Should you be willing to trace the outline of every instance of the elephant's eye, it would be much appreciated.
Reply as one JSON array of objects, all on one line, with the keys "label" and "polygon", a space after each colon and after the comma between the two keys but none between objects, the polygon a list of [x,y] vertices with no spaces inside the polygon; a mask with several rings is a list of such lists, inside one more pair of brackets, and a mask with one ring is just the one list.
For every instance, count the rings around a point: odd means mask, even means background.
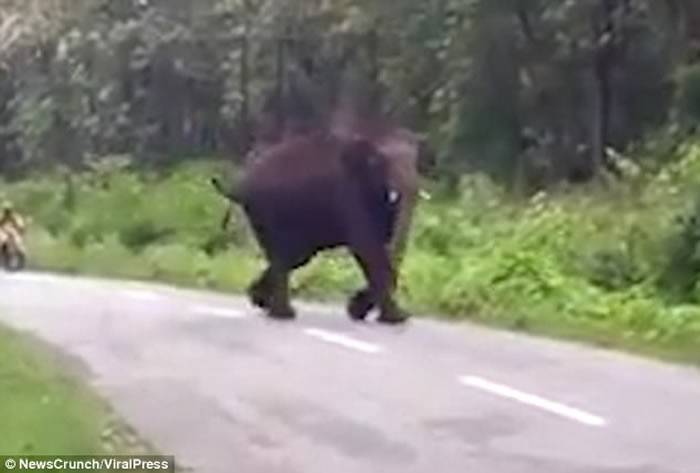
[{"label": "elephant's eye", "polygon": [[398,191],[394,190],[390,190],[388,194],[388,199],[391,204],[394,204],[398,202],[400,198],[400,195]]}]

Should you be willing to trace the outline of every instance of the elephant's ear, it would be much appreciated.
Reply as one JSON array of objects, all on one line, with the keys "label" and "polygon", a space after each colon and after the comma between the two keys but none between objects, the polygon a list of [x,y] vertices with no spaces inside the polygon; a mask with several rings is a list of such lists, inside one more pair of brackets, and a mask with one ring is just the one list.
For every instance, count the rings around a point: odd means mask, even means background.
[{"label": "elephant's ear", "polygon": [[399,189],[394,189],[390,187],[388,172],[388,158],[381,153],[371,142],[363,139],[359,139],[347,144],[343,151],[342,158],[344,165],[355,184],[361,187],[363,196],[374,206],[382,207],[387,204],[393,208],[398,206],[402,197]]},{"label": "elephant's ear", "polygon": [[379,153],[375,146],[369,140],[359,138],[351,141],[343,146],[341,157],[343,164],[353,175],[366,177],[380,169],[384,161],[379,158]]}]

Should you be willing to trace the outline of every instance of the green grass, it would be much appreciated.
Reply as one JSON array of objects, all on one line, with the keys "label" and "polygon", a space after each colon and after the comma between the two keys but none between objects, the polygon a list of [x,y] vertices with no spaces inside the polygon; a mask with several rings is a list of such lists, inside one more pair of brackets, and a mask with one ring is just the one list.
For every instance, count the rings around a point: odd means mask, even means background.
[{"label": "green grass", "polygon": [[[626,180],[606,187],[601,184],[564,188],[518,202],[482,175],[465,176],[456,195],[446,195],[437,184],[428,184],[433,198],[421,202],[401,276],[400,298],[411,310],[456,320],[473,320],[494,326],[580,340],[700,364],[700,283],[700,223],[679,217],[700,215],[700,206],[696,206],[700,184],[700,144],[689,143],[678,150],[663,169],[643,170],[626,163]],[[32,264],[39,268],[106,276],[160,280],[182,285],[204,287],[227,291],[242,291],[264,264],[243,215],[238,210],[228,234],[218,227],[226,205],[208,185],[209,176],[222,170],[222,164],[199,160],[162,173],[107,168],[77,176],[69,187],[61,177],[46,174],[0,187],[35,219],[28,238]],[[326,254],[295,273],[292,286],[296,297],[341,301],[364,282],[352,259],[341,251]]]},{"label": "green grass", "polygon": [[147,454],[151,452],[130,429],[124,426],[105,403],[82,384],[80,377],[73,366],[50,348],[16,332],[0,327],[0,414],[2,434],[0,438],[0,455],[90,455],[113,454]]}]

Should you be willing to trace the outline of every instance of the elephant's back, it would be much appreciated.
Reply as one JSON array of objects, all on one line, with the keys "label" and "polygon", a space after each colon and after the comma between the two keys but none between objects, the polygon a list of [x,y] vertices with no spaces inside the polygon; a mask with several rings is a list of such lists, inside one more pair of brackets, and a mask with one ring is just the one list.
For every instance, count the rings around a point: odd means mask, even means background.
[{"label": "elephant's back", "polygon": [[250,186],[277,187],[286,187],[286,185],[301,185],[305,182],[319,179],[325,176],[331,176],[341,171],[339,142],[332,137],[321,134],[313,134],[313,135],[294,137],[266,149],[249,167],[246,174],[246,180]]}]

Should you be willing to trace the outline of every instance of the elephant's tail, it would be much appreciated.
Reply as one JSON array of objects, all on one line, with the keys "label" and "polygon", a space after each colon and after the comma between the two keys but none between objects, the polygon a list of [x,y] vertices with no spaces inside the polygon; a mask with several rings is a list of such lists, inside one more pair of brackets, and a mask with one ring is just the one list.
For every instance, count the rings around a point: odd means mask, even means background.
[{"label": "elephant's tail", "polygon": [[212,177],[211,183],[218,193],[227,199],[230,203],[222,220],[221,227],[224,231],[228,226],[232,218],[234,204],[242,205],[243,201],[240,189],[236,186],[231,186],[231,189],[226,189],[216,177]]},{"label": "elephant's tail", "polygon": [[219,180],[215,177],[211,178],[211,183],[217,191],[221,195],[229,200],[238,204],[243,204],[243,199],[242,194],[237,186],[233,186],[226,190]]}]

